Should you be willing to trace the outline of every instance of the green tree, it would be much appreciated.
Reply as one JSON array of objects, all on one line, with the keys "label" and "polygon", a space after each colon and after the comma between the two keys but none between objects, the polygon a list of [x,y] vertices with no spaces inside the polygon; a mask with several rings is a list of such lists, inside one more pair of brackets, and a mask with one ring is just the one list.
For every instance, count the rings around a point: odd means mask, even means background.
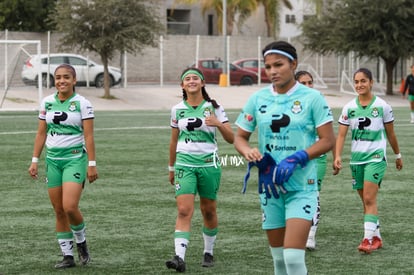
[{"label": "green tree", "polygon": [[56,29],[63,34],[60,43],[60,49],[70,49],[77,48],[81,50],[88,50],[96,53],[99,55],[104,66],[104,87],[105,91],[104,98],[111,98],[109,84],[108,62],[114,57],[115,53],[122,53],[125,51],[129,53],[135,54],[139,52],[146,46],[157,46],[156,42],[159,35],[164,29],[159,19],[156,7],[144,0],[130,0],[126,1],[112,0],[79,0],[75,1],[71,0],[58,0],[55,13],[51,14],[51,19],[56,25]]},{"label": "green tree", "polygon": [[386,93],[390,95],[393,94],[393,85],[392,80],[394,68],[400,58],[407,58],[414,55],[414,50],[413,44],[414,38],[414,6],[412,0],[378,0],[374,2],[367,0],[344,0],[325,8],[319,17],[314,17],[307,20],[302,24],[304,44],[305,48],[314,52],[322,54],[336,53],[337,54],[347,54],[353,51],[359,57],[381,58],[385,63],[387,77],[386,86]]},{"label": "green tree", "polygon": [[43,32],[51,29],[46,19],[49,12],[53,10],[55,6],[56,0],[38,0],[34,1],[22,0],[0,0],[0,29],[7,29],[11,31],[20,31]]}]

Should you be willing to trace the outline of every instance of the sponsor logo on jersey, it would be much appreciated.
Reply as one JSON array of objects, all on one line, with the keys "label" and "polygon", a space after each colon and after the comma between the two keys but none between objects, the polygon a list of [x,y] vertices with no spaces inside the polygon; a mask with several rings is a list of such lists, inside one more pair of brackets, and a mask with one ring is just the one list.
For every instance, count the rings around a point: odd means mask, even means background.
[{"label": "sponsor logo on jersey", "polygon": [[244,119],[249,122],[253,121],[253,116],[250,114],[245,113],[244,115]]}]

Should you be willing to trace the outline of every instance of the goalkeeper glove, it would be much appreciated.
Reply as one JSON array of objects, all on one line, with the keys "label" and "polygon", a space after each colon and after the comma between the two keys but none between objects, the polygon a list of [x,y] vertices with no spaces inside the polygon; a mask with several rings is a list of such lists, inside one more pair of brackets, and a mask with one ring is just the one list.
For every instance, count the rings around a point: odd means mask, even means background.
[{"label": "goalkeeper glove", "polygon": [[[250,176],[250,171],[252,167],[256,166],[259,170],[259,175],[258,190],[259,194],[263,193],[263,188],[267,198],[271,198],[271,192],[275,198],[280,198],[275,184],[275,179],[277,168],[276,163],[270,154],[265,153],[261,161],[253,162],[249,162],[247,172],[244,178],[244,183],[242,193],[245,193],[247,186],[247,181]],[[279,188],[282,192],[287,193],[285,189],[282,184]]]},{"label": "goalkeeper glove", "polygon": [[292,175],[294,170],[295,169],[297,164],[301,164],[301,167],[305,167],[309,159],[308,153],[304,150],[300,150],[302,151],[298,151],[284,159],[280,162],[277,168],[276,175],[276,184],[281,185],[283,185],[283,183],[287,182]]}]

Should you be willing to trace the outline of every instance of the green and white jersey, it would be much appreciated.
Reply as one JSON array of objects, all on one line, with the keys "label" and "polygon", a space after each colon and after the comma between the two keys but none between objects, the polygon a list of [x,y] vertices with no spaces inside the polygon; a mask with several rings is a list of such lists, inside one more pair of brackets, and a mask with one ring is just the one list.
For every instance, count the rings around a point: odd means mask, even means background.
[{"label": "green and white jersey", "polygon": [[46,139],[47,157],[53,159],[64,159],[77,158],[81,157],[84,147],[84,139],[82,121],[86,119],[94,119],[94,112],[91,103],[82,96],[75,93],[68,99],[62,102],[58,99],[57,92],[44,98],[40,104],[39,119],[47,121],[47,137]]},{"label": "green and white jersey", "polygon": [[176,164],[185,166],[202,167],[215,166],[217,161],[216,156],[217,149],[216,132],[216,127],[210,127],[205,124],[205,118],[214,113],[218,120],[223,123],[229,121],[223,107],[221,106],[215,110],[210,102],[204,101],[198,106],[195,108],[189,105],[186,101],[183,101],[173,107],[171,111],[171,117],[170,126],[179,129],[179,134],[176,152]]},{"label": "green and white jersey", "polygon": [[380,162],[386,158],[386,145],[387,139],[384,124],[393,122],[394,120],[393,112],[391,106],[382,99],[376,96],[375,95],[369,105],[365,107],[361,106],[358,98],[356,98],[345,105],[338,121],[341,125],[349,126],[351,130],[351,155],[350,164],[362,164],[372,162]]},{"label": "green and white jersey", "polygon": [[[248,132],[252,132],[258,127],[258,135],[259,149],[262,154],[269,153],[277,163],[298,151],[306,149],[316,142],[317,132],[317,128],[325,124],[333,121],[332,113],[323,95],[318,91],[302,85],[297,84],[285,94],[278,94],[274,92],[271,85],[263,88],[251,96],[238,117],[235,125]],[[317,190],[316,164],[313,159],[303,169],[298,165],[285,187],[289,191]]]}]

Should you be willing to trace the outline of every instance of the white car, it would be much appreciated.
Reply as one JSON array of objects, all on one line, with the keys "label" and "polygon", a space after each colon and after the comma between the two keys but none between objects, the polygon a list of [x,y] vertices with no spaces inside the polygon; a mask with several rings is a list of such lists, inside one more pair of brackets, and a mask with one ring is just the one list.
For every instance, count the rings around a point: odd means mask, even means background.
[{"label": "white car", "polygon": [[[98,88],[104,87],[104,66],[98,64],[83,56],[74,54],[64,53],[49,54],[49,62],[50,66],[48,66],[48,54],[35,55],[27,59],[23,67],[22,74],[22,81],[27,85],[38,85],[38,71],[37,67],[40,62],[40,68],[42,75],[42,85],[46,87],[47,75],[49,75],[50,86],[54,87],[54,71],[60,64],[64,63],[72,65],[76,69],[77,86],[85,86],[88,80],[90,86],[95,86]],[[108,68],[110,77],[110,86],[113,86],[121,82],[121,69],[109,66]],[[50,68],[48,72],[48,67]]]}]

